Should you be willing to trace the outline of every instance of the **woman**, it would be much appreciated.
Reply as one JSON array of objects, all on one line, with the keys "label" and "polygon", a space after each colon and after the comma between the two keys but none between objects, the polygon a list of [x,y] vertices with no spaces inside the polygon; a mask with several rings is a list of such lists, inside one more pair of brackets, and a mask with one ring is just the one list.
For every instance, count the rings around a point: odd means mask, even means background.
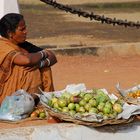
[{"label": "woman", "polygon": [[19,89],[23,89],[29,93],[36,95],[32,93],[38,93],[38,87],[42,88],[42,90],[47,91],[52,91],[54,90],[53,86],[52,75],[51,71],[50,66],[54,65],[57,61],[57,60],[55,56],[51,51],[44,49],[44,50],[26,41],[27,32],[25,23],[24,18],[21,14],[12,13],[5,15],[0,21],[0,36],[1,34],[0,43],[0,104],[5,97],[10,95],[14,92]]}]

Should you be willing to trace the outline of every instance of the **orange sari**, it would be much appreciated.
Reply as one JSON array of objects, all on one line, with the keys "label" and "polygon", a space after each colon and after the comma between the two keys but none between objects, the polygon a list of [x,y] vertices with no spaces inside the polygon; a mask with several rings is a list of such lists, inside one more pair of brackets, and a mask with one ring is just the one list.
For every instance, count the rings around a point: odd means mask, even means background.
[{"label": "orange sari", "polygon": [[31,93],[38,93],[38,87],[41,87],[43,91],[48,91],[46,92],[52,91],[54,90],[53,86],[53,82],[52,77],[51,68],[47,67],[40,70],[41,69],[30,70],[25,69],[25,67],[16,65],[13,64],[13,61],[16,55],[17,55],[21,52],[19,51],[18,50],[18,46],[15,45],[10,42],[6,39],[4,38],[0,38],[0,104],[5,97],[11,95],[11,94],[19,89],[23,89],[28,92]]}]

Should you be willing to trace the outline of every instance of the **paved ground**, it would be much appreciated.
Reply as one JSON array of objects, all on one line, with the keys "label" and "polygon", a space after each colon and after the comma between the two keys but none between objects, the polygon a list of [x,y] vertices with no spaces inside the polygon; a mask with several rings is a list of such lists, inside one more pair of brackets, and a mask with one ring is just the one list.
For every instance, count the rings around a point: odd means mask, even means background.
[{"label": "paved ground", "polygon": [[[21,11],[24,15],[26,19],[29,32],[29,40],[36,44],[40,45],[44,45],[60,47],[68,47],[66,46],[75,47],[79,46],[84,47],[95,46],[100,47],[117,46],[118,51],[123,53],[123,55],[119,55],[111,53],[111,49],[105,53],[101,53],[100,56],[87,55],[83,55],[67,56],[57,55],[58,63],[52,67],[53,77],[54,81],[55,89],[58,90],[64,89],[66,85],[75,83],[85,83],[88,89],[95,88],[106,88],[110,92],[117,94],[117,89],[116,91],[115,86],[119,81],[123,89],[131,87],[140,83],[140,76],[139,78],[140,70],[140,56],[135,53],[140,52],[139,49],[135,49],[135,46],[139,47],[140,39],[140,29],[119,27],[113,27],[109,25],[103,25],[101,24],[88,22],[82,19],[76,18],[63,13],[59,11],[53,9],[49,7],[23,6],[21,6]],[[118,11],[114,9],[113,11],[115,15],[122,17],[124,13],[128,15],[126,16],[131,19],[135,16],[135,20],[139,19],[139,10],[128,9],[124,11]],[[28,122],[17,125],[7,124],[0,123],[0,128],[7,128],[20,127],[30,125],[41,125],[45,124],[45,121],[37,121],[36,123]],[[105,11],[105,13],[110,14],[111,11]],[[127,46],[132,46],[128,49],[124,48]],[[97,12],[102,13],[101,10]],[[38,12],[34,12],[37,10],[38,8]],[[125,54],[127,50],[127,55]]]}]

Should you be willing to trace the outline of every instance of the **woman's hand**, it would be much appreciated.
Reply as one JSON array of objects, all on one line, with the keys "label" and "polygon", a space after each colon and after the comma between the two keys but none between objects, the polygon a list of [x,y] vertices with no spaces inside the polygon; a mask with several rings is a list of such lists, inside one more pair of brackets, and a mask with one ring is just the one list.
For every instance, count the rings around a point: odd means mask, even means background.
[{"label": "woman's hand", "polygon": [[38,96],[32,93],[31,96],[33,97],[35,104],[35,106],[37,106],[40,100]]},{"label": "woman's hand", "polygon": [[46,50],[47,54],[48,54],[48,58],[50,61],[50,66],[55,65],[53,64],[57,63],[57,59],[55,55],[52,51],[48,50]]}]

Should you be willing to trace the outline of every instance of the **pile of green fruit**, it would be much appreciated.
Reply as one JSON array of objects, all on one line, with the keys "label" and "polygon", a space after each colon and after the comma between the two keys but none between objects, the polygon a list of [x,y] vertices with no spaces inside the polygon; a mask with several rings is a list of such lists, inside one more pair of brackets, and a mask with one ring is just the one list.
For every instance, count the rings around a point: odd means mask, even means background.
[{"label": "pile of green fruit", "polygon": [[36,108],[30,115],[31,118],[36,118],[45,119],[47,117],[46,114],[45,109],[41,108]]},{"label": "pile of green fruit", "polygon": [[97,114],[101,116],[102,116],[103,119],[113,119],[117,117],[117,115],[123,111],[123,107],[122,109],[123,104],[121,100],[117,99],[119,100],[110,99],[108,95],[103,92],[103,91],[99,89],[95,89],[88,92],[80,92],[75,94],[71,94],[67,92],[64,92],[59,98],[54,95],[52,97],[48,102],[48,104],[50,107],[55,109],[60,112],[66,113],[72,116],[73,116],[77,113],[84,114],[86,113],[91,114]]}]

